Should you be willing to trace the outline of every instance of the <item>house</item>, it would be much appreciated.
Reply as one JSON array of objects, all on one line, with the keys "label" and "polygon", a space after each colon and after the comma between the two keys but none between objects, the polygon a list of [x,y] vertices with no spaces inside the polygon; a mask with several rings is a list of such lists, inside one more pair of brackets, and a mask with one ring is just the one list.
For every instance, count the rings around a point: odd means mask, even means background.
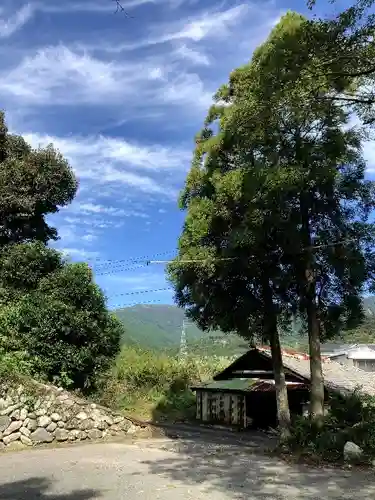
[{"label": "house", "polygon": [[[190,388],[196,393],[196,419],[206,423],[217,423],[245,429],[251,427],[262,428],[275,427],[277,422],[275,387],[271,356],[268,348],[252,348],[224,370],[216,375],[211,382]],[[283,355],[283,362],[287,387],[290,410],[296,415],[305,413],[310,396],[310,365],[308,356],[291,351],[284,350]],[[375,396],[375,373],[367,373],[354,367],[333,362],[328,358],[323,357],[323,368],[325,383],[325,396],[327,401],[331,392],[348,393],[361,386],[362,391]]]},{"label": "house", "polygon": [[326,356],[332,360],[342,364],[352,366],[368,372],[375,372],[375,346],[372,344],[355,344],[351,345],[338,346],[332,348],[327,351],[324,351]]}]

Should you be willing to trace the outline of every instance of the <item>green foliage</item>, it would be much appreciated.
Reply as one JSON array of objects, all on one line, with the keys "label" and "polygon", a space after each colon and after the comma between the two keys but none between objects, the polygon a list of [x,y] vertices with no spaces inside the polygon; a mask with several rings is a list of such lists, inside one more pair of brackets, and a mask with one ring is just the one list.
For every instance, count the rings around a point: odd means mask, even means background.
[{"label": "green foliage", "polygon": [[343,450],[346,442],[351,441],[361,447],[364,452],[363,461],[367,461],[375,457],[375,397],[362,395],[359,391],[355,391],[346,396],[337,395],[332,397],[330,403],[330,411],[319,425],[315,422],[303,417],[297,418],[292,427],[292,435],[288,443],[291,450],[318,459],[335,462],[343,459]]},{"label": "green foliage", "polygon": [[72,201],[77,191],[77,181],[69,164],[52,146],[35,149],[31,148],[22,137],[9,134],[4,119],[4,114],[0,113],[0,340],[0,373],[24,373],[69,387],[87,390],[92,389],[96,378],[101,371],[107,369],[110,361],[118,352],[122,326],[116,318],[108,313],[102,292],[93,281],[91,272],[86,264],[69,264],[64,261],[60,253],[46,246],[48,240],[57,239],[57,231],[46,223],[46,217]]},{"label": "green foliage", "polygon": [[[375,25],[375,17],[373,12],[374,0],[357,0],[341,11],[335,11],[334,15],[322,18],[318,15],[311,19],[305,19],[299,16],[300,22],[295,28],[279,37],[279,42],[261,62],[262,86],[266,89],[268,85],[274,93],[288,93],[290,89],[307,81],[311,82],[304,87],[308,99],[331,102],[355,113],[362,119],[363,123],[373,125],[375,96],[374,89],[374,78],[375,74],[374,55],[375,46],[373,36]],[[282,77],[275,80],[273,76],[267,74],[267,70],[273,70],[276,63],[280,69]],[[311,7],[316,1],[309,1]],[[297,14],[289,13],[290,17]]]},{"label": "green foliage", "polygon": [[32,149],[22,137],[8,134],[4,119],[4,114],[0,112],[0,217],[1,221],[0,232],[0,247],[10,243],[15,243],[38,240],[45,243],[52,239],[57,239],[57,231],[46,223],[45,218],[48,214],[56,213],[59,209],[72,201],[77,191],[77,181],[69,164],[51,145],[44,149]]},{"label": "green foliage", "polygon": [[[49,249],[38,243],[30,243],[5,249],[0,260],[0,283],[11,301],[0,309],[0,348],[9,353],[26,352],[29,360],[28,368],[31,374],[70,388],[78,388],[89,391],[94,388],[95,380],[102,371],[108,368],[110,362],[118,351],[122,327],[118,320],[107,311],[103,293],[92,280],[92,272],[86,264],[69,264],[64,262],[56,251]],[[29,273],[23,278],[19,265]]]},{"label": "green foliage", "polygon": [[[173,305],[137,305],[131,307],[115,310],[114,313],[124,326],[124,331],[121,342],[126,345],[131,345],[154,350],[168,350],[168,352],[177,352],[179,347],[181,336],[181,329],[183,322],[186,318],[184,310]],[[243,341],[238,336],[234,335],[224,340],[222,332],[215,331],[208,335],[193,324],[189,323],[186,327],[186,334],[189,352],[194,352],[203,348],[203,353],[207,355],[231,355],[237,352],[242,352],[245,347]]]},{"label": "green foliage", "polygon": [[[181,328],[185,315],[183,310],[173,305],[137,305],[131,307],[115,310],[114,313],[124,326],[124,335],[122,339],[123,343],[129,345],[137,345],[141,347],[160,350],[179,345],[181,336]],[[189,325],[187,332],[188,341],[194,341],[202,337],[203,333],[193,325]]]},{"label": "green foliage", "polygon": [[364,316],[363,321],[359,324],[350,329],[342,330],[336,340],[340,343],[357,344],[375,344],[375,309],[374,296],[368,296],[363,299],[363,306]]},{"label": "green foliage", "polygon": [[30,376],[32,372],[33,367],[33,363],[31,358],[29,354],[25,351],[17,351],[7,352],[1,349],[0,354],[0,381],[7,382],[13,379],[17,379],[21,376]]},{"label": "green foliage", "polygon": [[[311,99],[308,92],[313,82],[307,74],[284,91],[282,84],[283,67],[274,56],[283,48],[283,37],[294,35],[304,21],[298,14],[288,13],[272,31],[266,43],[256,50],[252,62],[232,72],[228,86],[229,105],[212,125],[212,131],[201,135],[182,197],[182,205],[188,211],[179,243],[179,258],[169,267],[170,277],[176,289],[176,300],[202,328],[219,328],[226,332],[235,331],[245,336],[264,330],[262,312],[265,306],[264,281],[272,288],[273,306],[279,314],[289,315],[298,307],[303,315],[318,300],[321,323],[325,337],[334,336],[340,328],[351,326],[362,319],[361,293],[374,268],[374,226],[368,219],[374,202],[372,182],[364,180],[365,164],[361,155],[361,131],[347,128],[348,116],[338,107],[324,101]],[[201,265],[179,264],[181,259],[207,259]],[[315,279],[311,282],[306,277],[310,268],[314,268]],[[274,93],[274,87],[267,78],[279,82],[279,92]],[[210,113],[205,130],[210,125],[209,121],[219,115]],[[341,245],[331,246],[336,241],[343,241]],[[220,128],[215,136],[214,128]]]},{"label": "green foliage", "polygon": [[47,247],[41,242],[35,242],[31,244],[26,243],[24,244],[8,245],[2,248],[0,252],[0,303],[5,305],[26,293],[37,288],[39,281],[48,274],[62,268],[64,264],[61,254],[57,251]]},{"label": "green foliage", "polygon": [[137,347],[123,346],[114,364],[108,373],[104,374],[99,385],[98,399],[101,403],[116,409],[121,409],[141,418],[158,420],[165,417],[174,419],[189,418],[194,414],[195,398],[188,386],[210,379],[214,374],[223,369],[231,361],[227,358],[200,358],[196,356],[181,360],[176,357],[155,351],[149,351]]}]

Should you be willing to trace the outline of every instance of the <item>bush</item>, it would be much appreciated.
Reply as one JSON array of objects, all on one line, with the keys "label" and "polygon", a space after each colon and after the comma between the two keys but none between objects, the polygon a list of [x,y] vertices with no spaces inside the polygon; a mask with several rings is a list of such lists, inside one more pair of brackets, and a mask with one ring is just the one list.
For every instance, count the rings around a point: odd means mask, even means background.
[{"label": "bush", "polygon": [[331,398],[329,412],[324,419],[322,424],[318,425],[307,418],[301,417],[296,418],[292,427],[292,434],[288,444],[293,452],[297,451],[302,454],[313,456],[320,459],[330,461],[343,460],[343,450],[346,442],[351,441],[361,447],[364,452],[364,460],[375,458],[375,398],[364,395],[355,390],[352,394],[345,396],[337,395]]},{"label": "bush", "polygon": [[188,387],[208,379],[227,365],[229,359],[219,358],[208,358],[188,357],[183,360],[161,353],[149,351],[136,347],[124,346],[117,358],[111,370],[101,378],[100,387],[97,396],[100,403],[111,407],[133,413],[140,418],[158,420],[167,416],[174,419],[191,418],[195,413],[195,396]]},{"label": "bush", "polygon": [[[30,375],[71,389],[78,389],[88,392],[94,390],[97,379],[101,372],[107,369],[118,352],[122,326],[116,318],[108,312],[104,295],[98,286],[93,282],[91,269],[85,264],[67,264],[62,261],[57,266],[56,259],[62,256],[37,244],[24,245],[25,253],[20,252],[17,245],[0,257],[0,291],[2,284],[4,290],[9,291],[12,277],[23,255],[23,266],[29,261],[28,272],[33,269],[32,278],[22,282],[22,274],[15,274],[13,294],[13,298],[0,308],[0,349],[7,353],[28,352]],[[40,263],[35,262],[39,255]]]},{"label": "bush", "polygon": [[27,376],[31,375],[32,369],[33,364],[31,359],[27,352],[23,351],[18,351],[7,353],[0,349],[0,382],[3,381],[7,382],[8,381],[15,378],[19,378],[21,376]]}]

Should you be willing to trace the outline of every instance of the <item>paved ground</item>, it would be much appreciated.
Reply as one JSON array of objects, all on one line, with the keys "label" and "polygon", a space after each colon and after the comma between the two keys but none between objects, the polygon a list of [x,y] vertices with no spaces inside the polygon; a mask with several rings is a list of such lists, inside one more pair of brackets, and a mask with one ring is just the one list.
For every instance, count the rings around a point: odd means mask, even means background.
[{"label": "paved ground", "polygon": [[261,443],[258,439],[240,443],[236,438],[219,439],[194,435],[177,440],[147,440],[136,443],[106,443],[48,449],[36,449],[18,452],[8,452],[0,455],[0,500],[89,500],[93,499],[120,500],[151,499],[172,500],[227,500],[231,499],[264,500],[329,500],[333,499],[358,500],[375,499],[374,472],[348,472],[333,470],[319,470],[287,465],[273,458],[267,457],[260,452]]}]

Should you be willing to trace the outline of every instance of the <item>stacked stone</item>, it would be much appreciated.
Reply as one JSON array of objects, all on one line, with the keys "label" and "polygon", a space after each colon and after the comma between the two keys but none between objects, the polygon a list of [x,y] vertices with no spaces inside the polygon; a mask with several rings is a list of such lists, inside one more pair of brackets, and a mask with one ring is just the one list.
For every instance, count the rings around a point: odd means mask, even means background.
[{"label": "stacked stone", "polygon": [[81,441],[89,439],[96,440],[110,436],[118,436],[135,434],[139,428],[123,416],[93,403],[80,399],[65,391],[54,387],[35,384],[35,395],[32,388],[20,385],[15,388],[0,388],[0,419],[0,448],[10,447],[19,448],[52,442]]}]

